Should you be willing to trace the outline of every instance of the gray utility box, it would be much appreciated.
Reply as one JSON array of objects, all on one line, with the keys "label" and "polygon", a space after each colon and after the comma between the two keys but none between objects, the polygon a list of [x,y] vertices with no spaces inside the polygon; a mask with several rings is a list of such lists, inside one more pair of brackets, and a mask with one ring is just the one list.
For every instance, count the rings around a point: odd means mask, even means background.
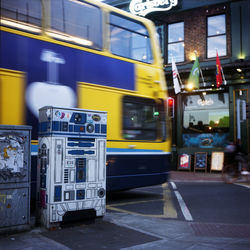
[{"label": "gray utility box", "polygon": [[16,231],[29,229],[30,225],[30,164],[31,126],[0,125],[0,232]]}]

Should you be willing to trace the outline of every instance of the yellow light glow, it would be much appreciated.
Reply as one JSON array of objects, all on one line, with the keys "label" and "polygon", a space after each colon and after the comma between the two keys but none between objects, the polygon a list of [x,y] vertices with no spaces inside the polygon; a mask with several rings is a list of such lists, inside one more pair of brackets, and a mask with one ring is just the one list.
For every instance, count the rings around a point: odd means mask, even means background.
[{"label": "yellow light glow", "polygon": [[202,92],[203,96],[206,96],[207,93],[206,92]]},{"label": "yellow light glow", "polygon": [[241,73],[242,71],[243,70],[239,68],[235,69],[237,70],[237,72]]},{"label": "yellow light glow", "polygon": [[240,53],[238,56],[238,59],[243,60],[247,57],[246,56],[244,53]]},{"label": "yellow light glow", "polygon": [[195,50],[189,54],[189,58],[191,61],[195,61],[198,56],[198,52]]},{"label": "yellow light glow", "polygon": [[196,57],[194,53],[191,53],[189,57],[189,58],[191,61],[195,61]]},{"label": "yellow light glow", "polygon": [[188,90],[192,90],[194,88],[194,84],[190,82],[191,83],[189,83],[186,85]]},{"label": "yellow light glow", "polygon": [[212,130],[212,128],[213,127],[209,126],[209,130]]}]

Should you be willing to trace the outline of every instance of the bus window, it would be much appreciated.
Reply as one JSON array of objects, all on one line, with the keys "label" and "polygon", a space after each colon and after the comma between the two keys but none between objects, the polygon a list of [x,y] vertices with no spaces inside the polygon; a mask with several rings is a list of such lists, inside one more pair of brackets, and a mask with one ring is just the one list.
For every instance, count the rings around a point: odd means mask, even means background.
[{"label": "bus window", "polygon": [[159,113],[157,105],[152,99],[141,98],[135,97],[125,96],[123,100],[123,135],[125,139],[136,140],[157,140],[157,131],[159,119]]},{"label": "bus window", "polygon": [[60,39],[79,44],[84,46],[91,47],[97,49],[102,49],[102,14],[101,10],[97,7],[86,3],[66,0],[59,0],[55,1],[51,1],[51,28],[55,31],[62,32],[60,33],[48,33],[55,38]]},{"label": "bus window", "polygon": [[147,30],[144,25],[139,23],[117,15],[112,13],[110,16],[110,48],[113,54],[140,61],[147,63],[152,63],[152,53],[150,43],[149,35]]},{"label": "bus window", "polygon": [[[14,20],[25,23],[26,24],[30,24],[38,26],[41,26],[41,1],[39,0],[1,0],[1,17]],[[13,27],[13,23],[9,22],[5,19],[6,20],[1,22],[6,25],[12,25]],[[25,29],[25,27],[20,24],[17,28]]]}]

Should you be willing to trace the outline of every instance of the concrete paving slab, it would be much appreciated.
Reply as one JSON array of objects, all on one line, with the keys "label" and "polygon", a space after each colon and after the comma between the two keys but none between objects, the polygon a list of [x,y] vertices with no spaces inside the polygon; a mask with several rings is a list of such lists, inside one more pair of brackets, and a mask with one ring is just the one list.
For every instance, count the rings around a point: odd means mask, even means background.
[{"label": "concrete paving slab", "polygon": [[93,250],[96,249],[119,249],[123,247],[129,247],[131,246],[159,240],[160,238],[143,233],[129,228],[123,227],[118,224],[114,224],[105,220],[97,219],[95,223],[90,224],[86,225],[82,224],[82,225],[66,227],[60,230],[51,231],[43,232],[42,235],[72,249],[76,250],[89,249]]},{"label": "concrete paving slab", "polygon": [[169,220],[167,221],[163,219],[154,218],[139,216],[132,215],[121,213],[107,213],[105,217],[105,219],[110,221],[114,223],[118,223],[119,225],[128,227],[146,233],[160,237],[162,237],[162,239],[173,239],[179,237],[188,237],[193,235],[193,232],[191,227],[188,223],[181,221]]}]

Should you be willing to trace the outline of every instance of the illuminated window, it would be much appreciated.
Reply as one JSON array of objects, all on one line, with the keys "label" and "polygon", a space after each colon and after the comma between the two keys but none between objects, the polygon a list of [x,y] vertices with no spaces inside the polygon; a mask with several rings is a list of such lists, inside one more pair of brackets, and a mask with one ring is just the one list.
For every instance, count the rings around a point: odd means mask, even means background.
[{"label": "illuminated window", "polygon": [[110,14],[110,47],[112,53],[116,55],[140,61],[147,63],[152,63],[152,54],[149,35],[146,27],[142,24],[115,14]]},{"label": "illuminated window", "polygon": [[171,63],[172,60],[172,56],[174,58],[175,62],[183,62],[184,60],[184,22],[177,22],[179,23],[169,24],[168,27],[168,63]]},{"label": "illuminated window", "polygon": [[211,58],[216,57],[216,49],[218,52],[219,56],[225,56],[227,55],[227,51],[226,30],[226,18],[225,14],[221,14],[223,15],[212,16],[207,18],[207,58]]},{"label": "illuminated window", "polygon": [[183,133],[221,133],[229,131],[229,106],[228,93],[219,93],[217,94],[207,94],[202,96],[198,95],[190,95],[183,97],[184,112],[183,115]]}]

